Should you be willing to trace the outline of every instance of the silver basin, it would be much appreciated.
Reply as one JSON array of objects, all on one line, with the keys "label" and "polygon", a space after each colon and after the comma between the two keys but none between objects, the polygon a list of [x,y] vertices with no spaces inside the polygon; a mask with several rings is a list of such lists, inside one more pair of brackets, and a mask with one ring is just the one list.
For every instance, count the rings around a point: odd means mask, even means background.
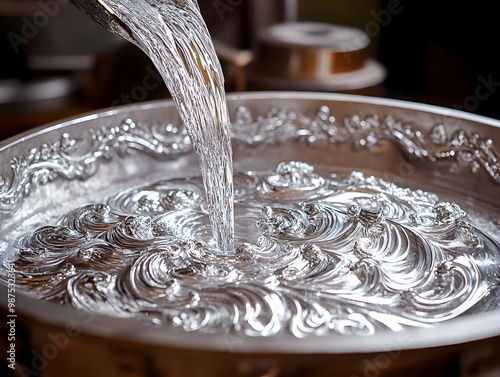
[{"label": "silver basin", "polygon": [[[500,345],[500,311],[497,298],[490,303],[490,309],[459,317],[434,327],[377,333],[371,336],[329,336],[297,338],[284,335],[243,339],[229,334],[187,332],[140,324],[135,320],[81,312],[71,307],[36,299],[17,289],[15,303],[18,366],[26,371],[38,371],[40,376],[118,376],[128,372],[141,376],[310,376],[409,376],[434,375],[489,376],[500,372],[500,364],[495,356]],[[299,114],[312,119],[333,116],[346,138],[329,142],[322,133],[285,137],[278,132],[247,144],[241,137],[234,142],[235,171],[272,170],[281,161],[302,160],[324,171],[362,171],[406,187],[434,192],[447,201],[459,200],[489,213],[497,222],[500,205],[500,168],[494,148],[500,146],[500,121],[438,107],[392,100],[335,94],[297,93],[278,92],[233,94],[228,96],[229,110],[236,128],[249,121],[262,122],[271,116],[290,119]],[[93,197],[148,181],[199,175],[197,160],[183,133],[164,134],[165,124],[179,125],[179,119],[173,104],[166,100],[111,109],[45,126],[0,143],[0,220],[0,240],[10,241],[9,234],[26,220],[46,211],[88,201]],[[0,286],[0,300],[6,317],[8,306],[6,282]],[[176,148],[164,148],[165,143],[175,139]],[[0,243],[0,252],[7,247]],[[465,141],[460,145],[452,139]]]}]

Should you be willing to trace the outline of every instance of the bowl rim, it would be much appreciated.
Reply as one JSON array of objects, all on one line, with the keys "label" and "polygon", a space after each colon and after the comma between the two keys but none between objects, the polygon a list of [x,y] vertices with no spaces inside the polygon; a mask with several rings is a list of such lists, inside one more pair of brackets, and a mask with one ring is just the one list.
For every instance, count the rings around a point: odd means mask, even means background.
[{"label": "bowl rim", "polygon": [[[310,92],[284,91],[258,91],[254,92],[243,92],[227,93],[228,102],[259,100],[284,100],[288,99],[299,100],[304,100],[346,102],[375,105],[389,107],[393,107],[405,110],[413,110],[448,117],[458,118],[500,128],[500,120],[455,109],[434,105],[396,99],[340,93]],[[121,113],[133,111],[154,109],[160,107],[171,107],[175,106],[171,98],[158,100],[108,107],[47,123],[10,137],[0,142],[0,152],[7,147],[44,133],[66,127],[71,124],[76,124]]]}]

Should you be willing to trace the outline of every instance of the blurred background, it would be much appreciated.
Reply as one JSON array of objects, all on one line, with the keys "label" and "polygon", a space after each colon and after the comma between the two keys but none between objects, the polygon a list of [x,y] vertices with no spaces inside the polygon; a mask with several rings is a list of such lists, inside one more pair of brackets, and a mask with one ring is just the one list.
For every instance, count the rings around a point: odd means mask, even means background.
[{"label": "blurred background", "polygon": [[[401,0],[199,0],[200,7],[213,37],[225,74],[227,91],[264,90],[307,90],[352,93],[408,100],[444,106],[500,119],[500,55],[497,50],[500,39],[500,3],[496,0],[455,1]],[[138,48],[114,36],[89,19],[66,0],[0,0],[0,140],[44,123],[105,107],[170,97],[152,64]]]}]

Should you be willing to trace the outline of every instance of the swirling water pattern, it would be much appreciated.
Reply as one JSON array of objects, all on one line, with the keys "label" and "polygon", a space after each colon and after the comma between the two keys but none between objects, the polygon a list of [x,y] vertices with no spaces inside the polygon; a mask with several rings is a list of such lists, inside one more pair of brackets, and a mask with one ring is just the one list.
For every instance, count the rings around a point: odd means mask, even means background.
[{"label": "swirling water pattern", "polygon": [[457,204],[441,202],[435,194],[401,188],[380,179],[354,172],[348,176],[315,173],[313,166],[294,161],[280,164],[275,171],[239,173],[235,175],[235,249],[223,252],[217,249],[212,235],[201,178],[176,179],[125,190],[103,201],[72,210],[51,226],[45,226],[18,238],[13,245],[19,255],[16,265],[19,284],[38,297],[70,304],[81,310],[134,318],[161,326],[180,327],[187,331],[228,332],[242,336],[266,336],[289,333],[297,337],[328,334],[370,334],[387,329],[397,331],[409,326],[424,327],[459,316],[484,300],[499,281],[500,245],[473,226],[468,216]]}]

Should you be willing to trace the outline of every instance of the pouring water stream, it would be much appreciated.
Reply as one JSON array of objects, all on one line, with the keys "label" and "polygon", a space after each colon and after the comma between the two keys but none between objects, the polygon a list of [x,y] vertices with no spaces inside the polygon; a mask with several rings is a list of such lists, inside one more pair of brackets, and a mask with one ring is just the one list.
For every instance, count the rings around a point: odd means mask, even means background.
[{"label": "pouring water stream", "polygon": [[199,10],[196,0],[72,0],[72,2],[109,30],[140,47],[151,59],[162,76],[172,96],[182,120],[189,133],[194,148],[198,156],[207,197],[208,209],[216,246],[224,252],[233,249],[234,226],[232,153],[230,135],[230,126],[225,96],[223,74],[208,31]]}]

